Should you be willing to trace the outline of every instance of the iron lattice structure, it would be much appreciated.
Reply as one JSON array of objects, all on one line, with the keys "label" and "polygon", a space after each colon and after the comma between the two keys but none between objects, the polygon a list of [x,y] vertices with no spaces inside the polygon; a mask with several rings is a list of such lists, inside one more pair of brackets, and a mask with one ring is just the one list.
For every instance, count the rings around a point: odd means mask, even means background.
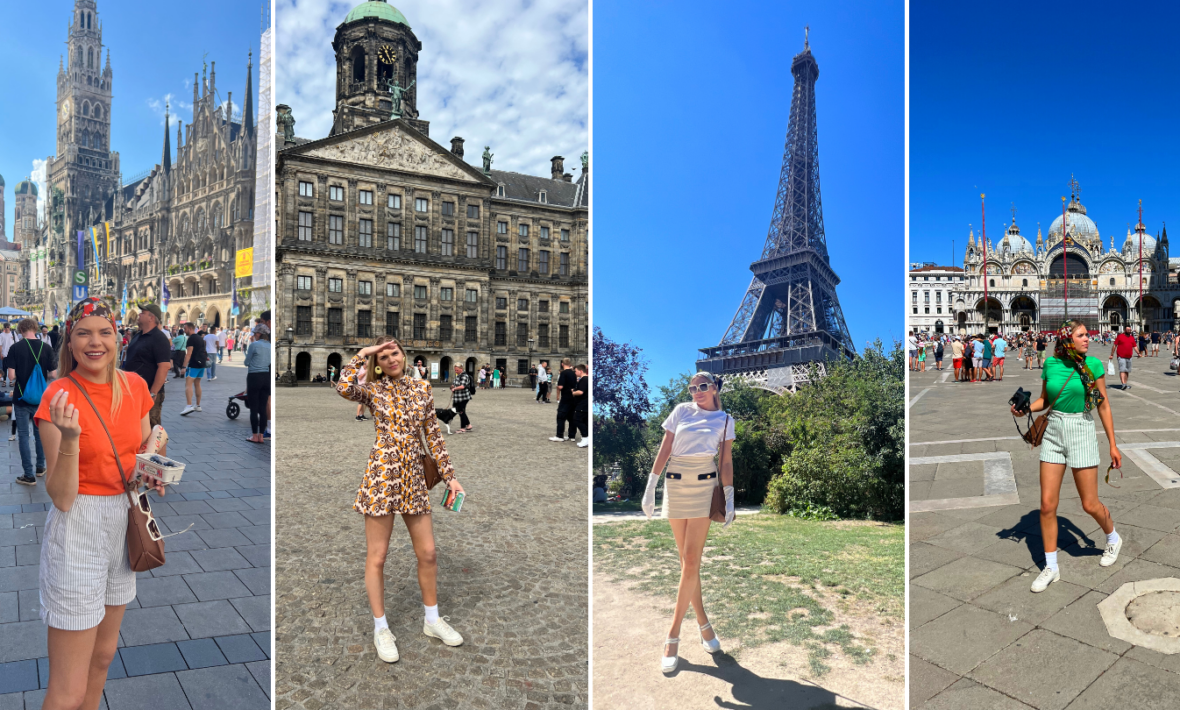
[{"label": "iron lattice structure", "polygon": [[791,69],[795,79],[783,160],[775,205],[761,258],[750,265],[754,275],[740,306],[719,345],[701,349],[702,356],[698,368],[777,392],[792,391],[810,380],[813,364],[818,375],[824,375],[826,361],[851,358],[856,355],[835,290],[840,280],[830,266],[823,223],[820,183],[815,94],[818,65],[806,43],[803,51],[794,57]]}]

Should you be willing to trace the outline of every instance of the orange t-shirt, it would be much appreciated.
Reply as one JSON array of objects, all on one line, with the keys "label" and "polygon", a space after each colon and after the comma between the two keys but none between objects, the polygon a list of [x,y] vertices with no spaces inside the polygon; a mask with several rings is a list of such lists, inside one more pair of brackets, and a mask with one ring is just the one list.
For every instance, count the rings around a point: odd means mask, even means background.
[{"label": "orange t-shirt", "polygon": [[[62,377],[50,383],[43,395],[34,419],[50,421],[49,404],[59,390],[66,389],[69,402],[78,409],[80,429],[78,470],[79,474],[79,494],[100,496],[119,495],[124,492],[124,486],[107,436],[93,409],[74,383]],[[102,416],[118,448],[124,471],[128,478],[133,478],[137,453],[142,443],[141,421],[150,411],[153,404],[147,385],[141,377],[131,372],[123,372],[126,378],[120,409],[115,417],[111,417],[111,387],[107,384],[95,384],[77,375],[73,377],[86,391]]]}]

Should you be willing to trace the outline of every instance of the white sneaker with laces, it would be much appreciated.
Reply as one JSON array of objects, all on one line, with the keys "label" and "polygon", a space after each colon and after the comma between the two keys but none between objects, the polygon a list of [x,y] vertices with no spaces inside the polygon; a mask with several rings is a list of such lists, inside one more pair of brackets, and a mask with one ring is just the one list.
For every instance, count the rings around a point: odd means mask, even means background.
[{"label": "white sneaker with laces", "polygon": [[577,443],[577,447],[582,448],[587,448],[590,444],[590,439],[586,438]]},{"label": "white sneaker with laces", "polygon": [[388,628],[382,628],[376,631],[374,638],[374,643],[378,656],[384,661],[388,663],[397,662],[400,657],[395,642],[395,637]]},{"label": "white sneaker with laces", "polygon": [[553,436],[555,437],[549,437],[549,441],[556,442],[562,442],[567,440],[566,438]]},{"label": "white sneaker with laces", "polygon": [[440,617],[434,624],[424,623],[423,632],[427,636],[440,639],[445,644],[449,646],[460,646],[463,642],[463,637],[457,632],[447,623],[450,617]]},{"label": "white sneaker with laces", "polygon": [[196,405],[195,406],[195,411],[197,412],[201,412],[202,410],[200,405],[198,404]]},{"label": "white sneaker with laces", "polygon": [[1034,581],[1031,588],[1031,592],[1038,593],[1043,592],[1052,583],[1060,580],[1060,575],[1057,569],[1046,567]]},{"label": "white sneaker with laces", "polygon": [[193,405],[188,405],[180,412],[181,416],[185,416],[191,413],[197,409]]},{"label": "white sneaker with laces", "polygon": [[1111,566],[1116,562],[1123,543],[1123,538],[1120,537],[1116,543],[1107,545],[1100,561],[1100,566],[1105,567]]},{"label": "white sneaker with laces", "polygon": [[9,441],[14,441],[17,439],[17,435],[16,434],[12,434],[9,438]]}]

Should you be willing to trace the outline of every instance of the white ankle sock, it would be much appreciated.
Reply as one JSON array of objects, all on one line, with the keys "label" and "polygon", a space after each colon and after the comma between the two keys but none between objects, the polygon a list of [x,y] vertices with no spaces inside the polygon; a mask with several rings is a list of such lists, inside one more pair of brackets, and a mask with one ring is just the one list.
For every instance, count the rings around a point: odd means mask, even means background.
[{"label": "white ankle sock", "polygon": [[1117,543],[1119,541],[1120,537],[1117,532],[1117,530],[1112,529],[1111,533],[1107,534],[1108,545],[1112,545]]},{"label": "white ankle sock", "polygon": [[425,612],[425,619],[427,624],[432,624],[438,621],[439,617],[438,608],[437,604],[432,606],[424,606]]},{"label": "white ankle sock", "polygon": [[1057,551],[1045,553],[1046,561],[1046,568],[1050,568],[1054,570],[1058,570]]},{"label": "white ankle sock", "polygon": [[381,629],[388,629],[387,620],[385,615],[379,617],[374,617],[375,627],[375,632]]}]

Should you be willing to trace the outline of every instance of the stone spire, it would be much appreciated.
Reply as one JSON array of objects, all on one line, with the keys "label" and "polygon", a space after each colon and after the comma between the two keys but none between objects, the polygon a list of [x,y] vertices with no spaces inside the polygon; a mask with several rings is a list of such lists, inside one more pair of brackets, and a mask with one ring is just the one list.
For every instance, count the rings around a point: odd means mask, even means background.
[{"label": "stone spire", "polygon": [[248,55],[247,79],[246,88],[246,95],[243,112],[243,128],[246,135],[252,137],[254,133],[252,89],[252,49]]},{"label": "stone spire", "polygon": [[162,161],[165,174],[170,174],[172,161],[171,161],[169,113],[170,109],[169,103],[166,101],[166,112],[164,136],[163,158]]}]

